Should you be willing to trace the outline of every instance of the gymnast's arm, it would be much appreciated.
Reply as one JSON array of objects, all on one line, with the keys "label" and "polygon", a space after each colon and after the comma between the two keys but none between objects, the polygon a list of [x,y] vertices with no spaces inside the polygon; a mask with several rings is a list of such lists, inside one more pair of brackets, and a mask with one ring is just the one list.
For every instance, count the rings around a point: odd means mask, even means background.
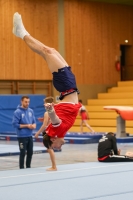
[{"label": "gymnast's arm", "polygon": [[44,114],[44,118],[43,123],[40,129],[39,129],[35,135],[36,139],[40,133],[43,132],[48,125],[49,123],[49,119],[48,112],[45,112]]}]

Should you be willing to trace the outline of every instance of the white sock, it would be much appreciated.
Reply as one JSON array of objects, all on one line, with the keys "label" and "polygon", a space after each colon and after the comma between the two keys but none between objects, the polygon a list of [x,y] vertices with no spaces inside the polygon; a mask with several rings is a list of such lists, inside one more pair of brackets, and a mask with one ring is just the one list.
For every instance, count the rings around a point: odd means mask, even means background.
[{"label": "white sock", "polygon": [[23,39],[25,35],[30,35],[26,30],[23,24],[22,19],[20,14],[16,12],[13,17],[13,33],[14,35]]},{"label": "white sock", "polygon": [[22,30],[20,33],[20,38],[22,38],[23,39],[25,35],[30,35],[26,30]]}]

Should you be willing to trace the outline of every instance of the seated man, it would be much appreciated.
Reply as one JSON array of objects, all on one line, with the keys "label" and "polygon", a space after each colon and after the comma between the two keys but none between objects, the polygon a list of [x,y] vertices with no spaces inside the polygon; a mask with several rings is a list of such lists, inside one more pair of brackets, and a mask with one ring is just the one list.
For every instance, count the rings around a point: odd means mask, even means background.
[{"label": "seated man", "polygon": [[108,134],[104,136],[99,140],[98,149],[98,161],[103,162],[133,162],[133,153],[129,152],[126,153],[126,155],[120,155],[120,150],[121,152],[120,148],[118,151],[117,146],[116,139],[114,133],[110,132]]},{"label": "seated man", "polygon": [[71,70],[71,68],[63,58],[56,50],[45,45],[31,36],[30,35],[26,30],[23,24],[21,17],[21,15],[17,13],[15,13],[13,19],[13,32],[15,36],[19,37],[24,40],[24,41],[31,50],[37,53],[44,58],[47,63],[50,70],[53,76],[53,84],[56,90],[60,92],[60,98],[61,102],[55,105],[52,104],[54,103],[45,103],[45,107],[48,113],[51,122],[47,128],[46,128],[44,137],[43,142],[46,148],[49,149],[53,148],[60,149],[62,144],[64,144],[64,137],[66,133],[71,127],[73,125],[81,105],[78,101],[78,89],[77,89],[75,77]]}]

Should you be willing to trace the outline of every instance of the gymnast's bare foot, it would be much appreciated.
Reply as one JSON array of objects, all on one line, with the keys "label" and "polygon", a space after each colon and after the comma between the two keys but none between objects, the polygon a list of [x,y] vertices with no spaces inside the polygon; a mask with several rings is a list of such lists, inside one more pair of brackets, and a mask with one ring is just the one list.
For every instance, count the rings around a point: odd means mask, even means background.
[{"label": "gymnast's bare foot", "polygon": [[57,171],[57,168],[56,167],[53,167],[46,169],[46,171]]}]

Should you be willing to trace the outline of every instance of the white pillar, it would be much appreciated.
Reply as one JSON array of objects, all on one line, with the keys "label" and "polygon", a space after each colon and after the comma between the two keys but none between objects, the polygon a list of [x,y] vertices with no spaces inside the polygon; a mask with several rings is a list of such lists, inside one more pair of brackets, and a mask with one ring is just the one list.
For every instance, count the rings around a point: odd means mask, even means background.
[{"label": "white pillar", "polygon": [[122,116],[118,116],[117,119],[117,132],[116,136],[117,138],[122,137],[126,137],[125,124],[125,120],[120,117]]}]

